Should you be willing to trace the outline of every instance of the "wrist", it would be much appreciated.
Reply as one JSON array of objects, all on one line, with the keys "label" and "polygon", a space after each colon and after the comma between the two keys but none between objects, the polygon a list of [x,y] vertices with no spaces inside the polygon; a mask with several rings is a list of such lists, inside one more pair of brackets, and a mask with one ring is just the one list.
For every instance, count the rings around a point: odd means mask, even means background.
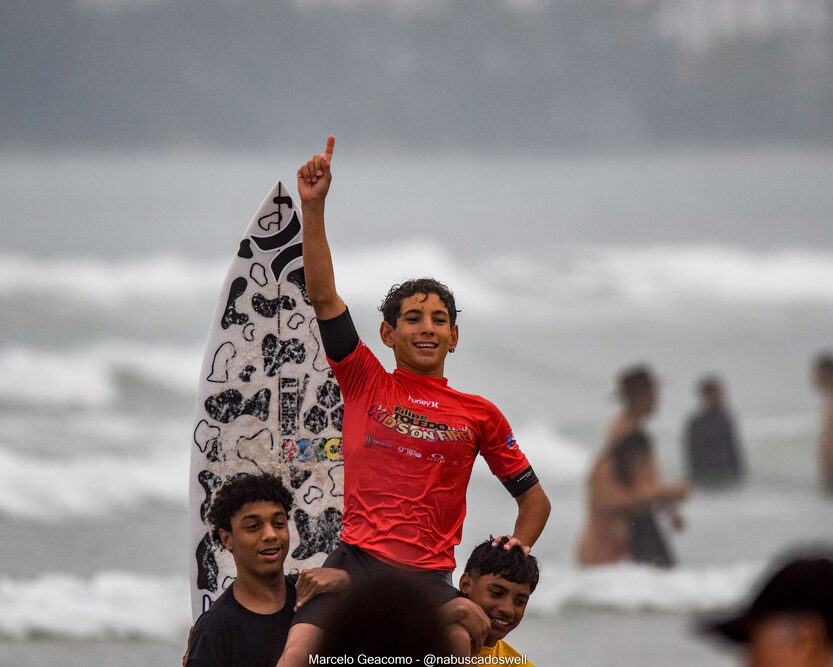
[{"label": "wrist", "polygon": [[308,211],[311,213],[323,213],[325,205],[325,198],[323,197],[321,198],[317,198],[306,200],[301,201],[302,212]]}]

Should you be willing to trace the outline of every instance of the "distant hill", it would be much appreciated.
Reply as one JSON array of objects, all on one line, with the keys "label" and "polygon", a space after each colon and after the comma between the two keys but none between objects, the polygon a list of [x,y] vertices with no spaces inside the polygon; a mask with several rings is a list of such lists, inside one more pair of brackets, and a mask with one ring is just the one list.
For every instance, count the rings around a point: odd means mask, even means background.
[{"label": "distant hill", "polygon": [[239,0],[4,0],[0,9],[0,148],[209,146],[238,147],[303,142],[327,132],[346,133],[368,146],[469,147],[568,151],[663,146],[833,141],[833,2],[826,0],[733,1],[734,13],[726,14],[724,2],[671,3],[658,0],[426,0],[414,2]]}]

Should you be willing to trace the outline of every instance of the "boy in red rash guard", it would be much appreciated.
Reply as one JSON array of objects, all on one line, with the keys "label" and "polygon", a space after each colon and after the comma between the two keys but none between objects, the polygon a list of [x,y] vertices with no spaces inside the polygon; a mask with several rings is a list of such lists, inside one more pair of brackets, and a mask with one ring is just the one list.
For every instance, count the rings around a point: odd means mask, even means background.
[{"label": "boy in red rash guard", "polygon": [[[442,284],[430,279],[419,279],[392,287],[382,306],[381,340],[393,350],[397,369],[389,374],[358,337],[347,307],[337,292],[324,223],[324,203],[330,184],[334,137],[329,137],[325,153],[317,155],[298,170],[298,187],[303,213],[303,252],[307,293],[317,315],[324,348],[343,395],[345,406],[342,447],[345,469],[342,542],[324,564],[346,570],[354,581],[373,578],[391,569],[414,576],[432,594],[450,626],[456,645],[467,644],[460,652],[478,651],[489,625],[480,608],[461,597],[451,583],[455,546],[460,542],[465,511],[465,495],[475,457],[482,453],[492,471],[510,492],[518,504],[517,521],[504,547],[521,546],[527,554],[544,528],[551,506],[529,463],[515,441],[508,422],[494,405],[479,396],[464,394],[449,387],[443,375],[446,355],[455,350],[459,335],[453,294]],[[327,596],[320,596],[298,610],[280,666],[305,664],[320,642],[328,604]]]}]

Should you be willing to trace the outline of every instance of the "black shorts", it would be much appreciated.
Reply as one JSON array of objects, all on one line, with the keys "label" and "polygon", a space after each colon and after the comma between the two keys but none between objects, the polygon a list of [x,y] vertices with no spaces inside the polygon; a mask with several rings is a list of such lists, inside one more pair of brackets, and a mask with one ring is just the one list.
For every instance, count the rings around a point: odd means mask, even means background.
[{"label": "black shorts", "polygon": [[[339,546],[328,556],[322,566],[341,569],[350,575],[352,583],[360,584],[382,576],[398,575],[410,578],[431,598],[438,607],[461,595],[459,591],[453,586],[451,572],[431,570],[414,571],[401,569],[378,559],[359,548],[340,541]],[[331,611],[338,602],[338,596],[334,594],[321,594],[307,601],[295,614],[291,624],[308,623],[320,627],[324,626]]]}]

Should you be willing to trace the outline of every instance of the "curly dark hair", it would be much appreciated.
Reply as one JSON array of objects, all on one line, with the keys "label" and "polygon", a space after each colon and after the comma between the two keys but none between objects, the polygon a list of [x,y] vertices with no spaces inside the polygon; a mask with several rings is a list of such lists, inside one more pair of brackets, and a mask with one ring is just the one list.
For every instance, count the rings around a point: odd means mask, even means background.
[{"label": "curly dark hair", "polygon": [[456,316],[460,311],[456,309],[454,295],[446,285],[432,278],[418,278],[394,285],[390,289],[379,308],[385,321],[395,328],[401,309],[401,305],[403,300],[416,294],[432,294],[436,294],[448,310],[450,326],[454,326],[456,322]]},{"label": "curly dark hair", "polygon": [[245,504],[261,500],[270,501],[283,506],[288,516],[292,507],[293,501],[292,495],[285,487],[279,478],[269,474],[252,475],[245,473],[239,473],[228,478],[221,488],[215,494],[207,516],[211,529],[211,536],[217,543],[221,542],[219,534],[220,529],[231,531],[231,519]]},{"label": "curly dark hair", "polygon": [[534,592],[539,580],[539,565],[537,559],[531,555],[527,556],[520,546],[515,546],[508,551],[503,548],[509,538],[503,536],[498,545],[492,548],[493,537],[477,545],[471,553],[463,571],[479,576],[493,574],[501,577],[511,582],[521,584],[528,583],[530,587],[530,593]]}]

